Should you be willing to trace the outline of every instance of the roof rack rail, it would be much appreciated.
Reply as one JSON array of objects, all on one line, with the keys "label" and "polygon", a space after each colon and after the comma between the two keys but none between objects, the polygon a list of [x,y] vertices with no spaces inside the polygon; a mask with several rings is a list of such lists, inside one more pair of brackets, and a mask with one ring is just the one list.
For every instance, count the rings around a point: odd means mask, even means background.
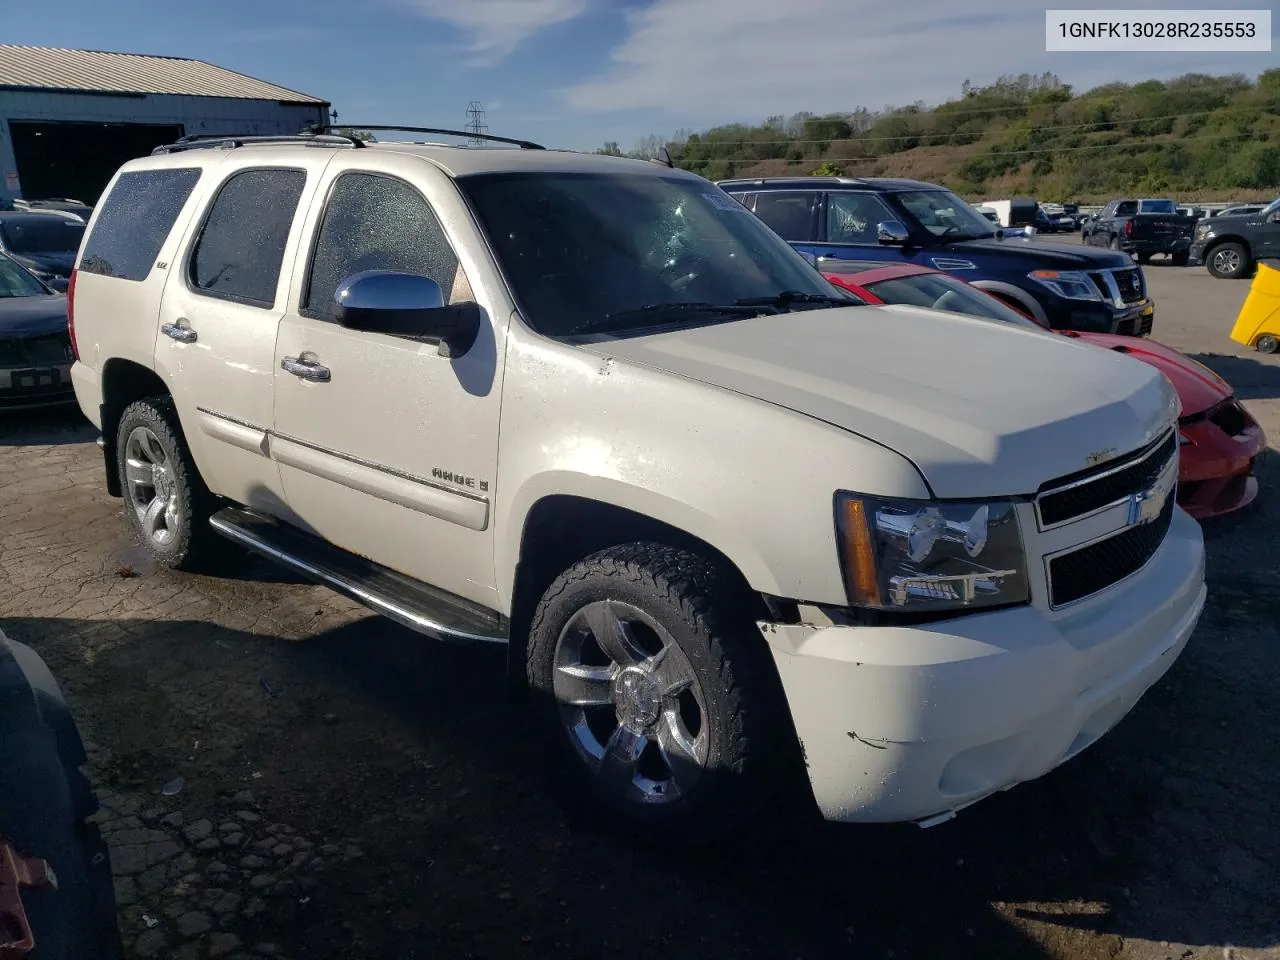
[{"label": "roof rack rail", "polygon": [[329,134],[336,130],[383,131],[393,131],[439,135],[449,135],[512,145],[523,149],[540,150],[546,149],[543,145],[529,141],[464,130],[393,125],[371,125],[350,123],[341,126],[329,125],[316,125],[306,128],[308,132],[318,135]]},{"label": "roof rack rail", "polygon": [[158,146],[151,151],[152,155],[161,155],[195,149],[236,148],[246,145],[263,145],[293,143],[302,143],[323,146],[348,146],[361,148],[366,145],[356,137],[337,134],[321,134],[304,132],[296,134],[266,135],[201,134],[186,136],[172,143]]}]

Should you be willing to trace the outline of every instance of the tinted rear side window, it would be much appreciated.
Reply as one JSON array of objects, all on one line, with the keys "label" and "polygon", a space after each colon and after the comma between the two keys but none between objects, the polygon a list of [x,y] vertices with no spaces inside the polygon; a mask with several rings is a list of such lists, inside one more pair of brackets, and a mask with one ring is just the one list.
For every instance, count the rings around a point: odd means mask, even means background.
[{"label": "tinted rear side window", "polygon": [[793,242],[804,242],[812,239],[812,229],[815,204],[819,194],[812,191],[794,192],[788,191],[762,193],[758,195],[754,209],[755,214],[785,240]]},{"label": "tinted rear side window", "polygon": [[216,296],[260,306],[274,305],[286,243],[306,178],[303,170],[270,168],[243,171],[230,177],[219,191],[194,247],[190,264],[190,279],[196,290]]},{"label": "tinted rear side window", "polygon": [[79,270],[140,282],[148,275],[178,215],[201,175],[199,168],[180,168],[129,172],[122,174],[102,204],[97,221],[86,242]]}]

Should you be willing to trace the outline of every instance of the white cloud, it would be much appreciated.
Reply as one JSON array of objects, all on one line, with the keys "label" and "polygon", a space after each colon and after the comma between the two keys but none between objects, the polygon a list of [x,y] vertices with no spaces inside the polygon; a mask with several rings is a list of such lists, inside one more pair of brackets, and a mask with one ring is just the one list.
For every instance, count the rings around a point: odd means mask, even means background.
[{"label": "white cloud", "polygon": [[504,59],[529,37],[545,28],[575,19],[587,11],[589,0],[400,0],[402,6],[459,29],[467,39],[467,49],[475,66],[490,66]]},{"label": "white cloud", "polygon": [[805,110],[820,112],[954,98],[965,78],[984,84],[1004,74],[1053,72],[1084,87],[1112,80],[1171,76],[1194,69],[1220,73],[1263,70],[1265,54],[1200,54],[1164,55],[1045,53],[1044,9],[1015,0],[974,0],[958,7],[952,0],[920,0],[890,4],[881,0],[656,0],[627,14],[628,36],[611,54],[609,68],[562,91],[567,105],[590,114],[632,109],[659,111],[673,120],[715,118],[712,122]]}]

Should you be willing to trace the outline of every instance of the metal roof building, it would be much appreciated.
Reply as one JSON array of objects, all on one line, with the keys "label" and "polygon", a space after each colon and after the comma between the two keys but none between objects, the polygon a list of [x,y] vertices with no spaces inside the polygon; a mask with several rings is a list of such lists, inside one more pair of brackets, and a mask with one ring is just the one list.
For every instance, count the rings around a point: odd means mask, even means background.
[{"label": "metal roof building", "polygon": [[35,199],[70,197],[93,204],[117,167],[128,159],[148,153],[155,146],[188,135],[206,133],[265,134],[294,133],[309,124],[330,122],[328,101],[197,60],[146,55],[0,44],[0,202],[16,197]]}]

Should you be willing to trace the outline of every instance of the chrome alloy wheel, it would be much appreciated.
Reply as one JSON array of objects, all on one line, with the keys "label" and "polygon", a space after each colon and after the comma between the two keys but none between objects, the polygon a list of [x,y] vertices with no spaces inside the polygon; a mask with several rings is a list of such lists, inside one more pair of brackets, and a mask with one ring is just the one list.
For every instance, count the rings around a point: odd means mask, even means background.
[{"label": "chrome alloy wheel", "polygon": [[641,609],[626,603],[606,600],[587,604],[570,618],[557,640],[554,662],[553,688],[567,734],[578,753],[608,792],[635,803],[660,804],[679,800],[694,787],[707,765],[709,746],[706,700],[692,665],[669,632]]},{"label": "chrome alloy wheel", "polygon": [[1237,272],[1241,266],[1241,257],[1238,251],[1231,249],[1220,249],[1213,254],[1213,263],[1215,270],[1221,273],[1230,274]]},{"label": "chrome alloy wheel", "polygon": [[128,435],[125,450],[125,477],[129,500],[143,533],[155,546],[168,547],[178,535],[181,519],[177,484],[171,462],[155,433],[146,426],[138,426]]}]

